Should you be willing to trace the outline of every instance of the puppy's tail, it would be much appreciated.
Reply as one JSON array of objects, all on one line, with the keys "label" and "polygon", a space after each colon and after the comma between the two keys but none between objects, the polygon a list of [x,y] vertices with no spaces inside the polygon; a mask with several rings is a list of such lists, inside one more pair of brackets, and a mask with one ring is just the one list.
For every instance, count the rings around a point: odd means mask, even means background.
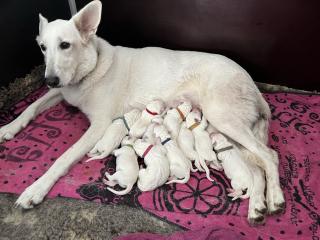
[{"label": "puppy's tail", "polygon": [[108,190],[117,195],[123,195],[128,194],[131,190],[133,186],[133,184],[129,184],[131,185],[127,185],[127,186],[124,190],[118,191],[114,190],[113,188],[107,187]]},{"label": "puppy's tail", "polygon": [[198,158],[201,166],[204,170],[206,172],[206,176],[208,180],[214,182],[215,180],[210,177],[210,171],[207,165],[206,164],[204,159],[200,157]]},{"label": "puppy's tail", "polygon": [[190,178],[190,174],[191,173],[187,174],[188,175],[184,177],[186,178],[180,179],[174,179],[167,182],[166,183],[166,184],[177,183],[183,184],[188,182]]}]

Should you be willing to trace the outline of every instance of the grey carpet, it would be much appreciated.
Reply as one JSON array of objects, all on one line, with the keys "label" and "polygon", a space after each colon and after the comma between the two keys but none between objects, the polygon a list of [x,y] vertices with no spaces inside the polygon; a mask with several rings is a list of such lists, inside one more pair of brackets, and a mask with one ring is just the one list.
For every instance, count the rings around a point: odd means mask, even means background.
[{"label": "grey carpet", "polygon": [[0,194],[0,240],[26,239],[24,240],[46,239],[105,239],[103,240],[111,239],[122,234],[137,232],[148,232],[166,234],[181,230],[181,228],[158,219],[142,210],[120,205],[107,205],[91,202],[64,198],[46,199],[43,203],[31,210],[26,210],[16,209],[12,207],[17,197],[12,194]]}]

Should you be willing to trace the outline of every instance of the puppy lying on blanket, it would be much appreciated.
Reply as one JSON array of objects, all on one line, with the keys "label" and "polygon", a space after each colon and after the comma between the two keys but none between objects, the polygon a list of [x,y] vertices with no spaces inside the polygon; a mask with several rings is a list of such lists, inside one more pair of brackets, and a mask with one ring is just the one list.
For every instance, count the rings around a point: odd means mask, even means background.
[{"label": "puppy lying on blanket", "polygon": [[152,121],[153,119],[158,118],[162,114],[165,109],[165,107],[164,103],[160,100],[155,100],[150,102],[142,112],[141,116],[132,127],[130,130],[129,134],[134,137],[139,138],[144,134],[148,126]]},{"label": "puppy lying on blanket", "polygon": [[206,130],[208,123],[204,116],[203,115],[201,119],[201,114],[200,110],[196,109],[193,109],[188,115],[186,121],[188,127],[193,133],[195,140],[195,144],[196,150],[198,153],[201,159],[203,159],[209,162],[210,166],[211,167],[217,170],[222,170],[222,166],[218,163],[216,154],[215,153],[212,148],[212,145],[211,140],[209,134]]},{"label": "puppy lying on blanket", "polygon": [[86,162],[96,159],[102,159],[110,155],[112,151],[116,149],[120,144],[123,138],[129,133],[130,129],[134,124],[141,116],[141,111],[137,109],[134,109],[127,113],[126,113],[121,117],[114,119],[112,124],[109,126],[104,134],[103,138],[99,140],[91,151],[87,154],[90,158]]},{"label": "puppy lying on blanket", "polygon": [[180,129],[181,122],[182,123],[185,119],[185,118],[192,108],[192,106],[190,102],[184,101],[186,102],[184,102],[175,108],[168,110],[164,118],[164,122],[163,123],[166,128],[173,139],[177,139]]},{"label": "puppy lying on blanket", "polygon": [[134,148],[136,152],[139,156],[143,158],[147,168],[140,169],[139,174],[137,185],[141,191],[151,191],[164,184],[167,180],[169,176],[170,172],[169,166],[169,162],[166,156],[166,149],[161,145],[153,145],[145,139],[137,139],[134,144]]},{"label": "puppy lying on blanket", "polygon": [[212,143],[218,158],[222,163],[223,168],[226,175],[231,181],[231,185],[233,189],[229,189],[230,194],[229,192],[228,196],[234,198],[231,200],[235,200],[239,198],[244,199],[250,197],[253,187],[254,176],[253,176],[248,163],[243,159],[241,154],[239,150],[228,141],[226,137],[219,133],[212,133],[211,136]]},{"label": "puppy lying on blanket", "polygon": [[190,170],[194,171],[194,170],[191,163],[186,157],[180,149],[174,139],[171,139],[171,137],[167,130],[164,126],[159,124],[154,127],[154,130],[155,136],[160,138],[161,142],[162,145],[166,148],[167,152],[167,157],[169,161],[170,167],[170,174],[171,180],[166,184],[175,183],[187,183],[190,177]]},{"label": "puppy lying on blanket", "polygon": [[139,171],[139,167],[136,154],[133,148],[134,139],[127,136],[122,140],[121,145],[122,146],[120,149],[114,150],[113,154],[117,157],[116,162],[116,172],[112,175],[106,172],[105,175],[106,179],[103,180],[104,183],[109,186],[114,186],[118,184],[125,189],[121,191],[117,191],[109,187],[106,188],[115,194],[120,195],[124,195],[130,192],[133,186],[138,178]]}]

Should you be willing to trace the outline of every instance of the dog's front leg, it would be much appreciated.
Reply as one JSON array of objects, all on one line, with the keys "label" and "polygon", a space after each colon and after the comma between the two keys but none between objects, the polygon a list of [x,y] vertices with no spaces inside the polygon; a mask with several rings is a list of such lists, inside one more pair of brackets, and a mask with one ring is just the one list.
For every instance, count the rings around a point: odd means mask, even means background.
[{"label": "dog's front leg", "polygon": [[9,140],[13,138],[22,128],[26,127],[28,123],[40,113],[46,109],[56,104],[62,100],[62,96],[59,90],[57,89],[51,89],[43,96],[30,105],[25,111],[21,113],[19,117],[18,117],[10,123],[0,128],[0,143],[5,140]]},{"label": "dog's front leg", "polygon": [[67,173],[70,167],[84,156],[94,145],[103,135],[104,131],[111,122],[111,119],[106,121],[92,121],[90,126],[83,136],[60,157],[59,157],[46,173],[24,191],[16,201],[15,205],[26,209],[31,208],[35,205],[41,203],[43,199],[58,179]]}]

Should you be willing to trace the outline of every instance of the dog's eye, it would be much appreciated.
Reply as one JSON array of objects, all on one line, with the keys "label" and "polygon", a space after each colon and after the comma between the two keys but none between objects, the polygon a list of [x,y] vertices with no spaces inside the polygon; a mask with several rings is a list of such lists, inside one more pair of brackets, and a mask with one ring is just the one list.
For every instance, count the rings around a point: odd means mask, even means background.
[{"label": "dog's eye", "polygon": [[60,48],[63,49],[68,49],[70,47],[70,43],[66,42],[61,42],[60,44]]},{"label": "dog's eye", "polygon": [[40,44],[40,47],[43,52],[47,51],[46,50],[46,46],[44,44]]}]

